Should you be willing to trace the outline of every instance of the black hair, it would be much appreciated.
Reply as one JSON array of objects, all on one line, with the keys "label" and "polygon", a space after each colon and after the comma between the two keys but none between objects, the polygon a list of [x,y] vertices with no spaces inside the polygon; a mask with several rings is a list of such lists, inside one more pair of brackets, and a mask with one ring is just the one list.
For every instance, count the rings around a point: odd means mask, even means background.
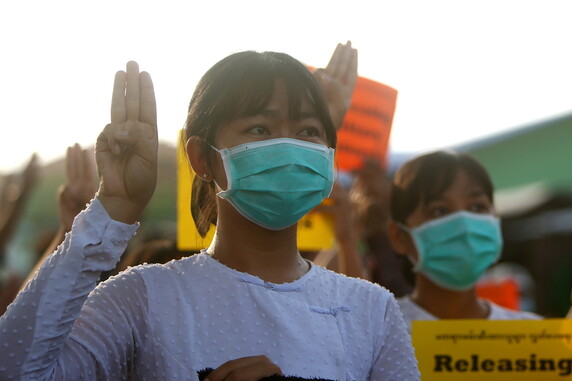
[{"label": "black hair", "polygon": [[404,224],[406,220],[421,202],[425,205],[441,195],[450,187],[458,170],[464,170],[470,178],[481,186],[489,200],[493,203],[493,184],[485,168],[472,156],[451,151],[436,151],[416,157],[404,164],[395,174],[391,185],[390,196],[390,215],[394,221]]},{"label": "black hair", "polygon": [[[310,71],[300,62],[285,53],[245,51],[233,54],[221,60],[208,70],[198,83],[190,102],[185,127],[185,142],[192,136],[199,136],[205,145],[205,152],[211,152],[207,145],[213,145],[217,130],[222,125],[238,118],[258,115],[271,101],[277,82],[284,85],[287,93],[289,105],[289,115],[294,119],[299,116],[303,99],[309,101],[325,129],[326,137],[330,146],[336,147],[336,130],[331,119],[323,91]],[[217,212],[215,191],[213,182],[206,182],[197,176],[193,179],[191,198],[191,213],[199,234],[204,237],[212,224],[216,224]],[[212,157],[208,155],[208,164],[212,165]]]}]

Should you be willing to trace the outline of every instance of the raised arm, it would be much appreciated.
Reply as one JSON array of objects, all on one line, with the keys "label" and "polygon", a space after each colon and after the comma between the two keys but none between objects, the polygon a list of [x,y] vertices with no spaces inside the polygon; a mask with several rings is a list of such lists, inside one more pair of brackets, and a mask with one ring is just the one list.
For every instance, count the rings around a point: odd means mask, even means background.
[{"label": "raised arm", "polygon": [[[143,300],[145,293],[136,275],[126,275],[113,286],[125,288],[117,293],[93,292],[89,306],[83,306],[96,284],[101,272],[113,269],[137,228],[135,222],[152,196],[156,181],[157,149],[156,114],[153,87],[148,73],[139,73],[137,63],[131,62],[127,66],[127,72],[118,72],[115,79],[112,103],[111,122],[99,136],[96,148],[96,159],[100,181],[98,196],[88,207],[75,218],[70,232],[54,254],[46,259],[39,270],[0,319],[0,342],[5,346],[1,352],[0,379],[93,379],[112,380],[125,378],[129,359],[132,355],[132,341],[139,317],[145,313]],[[78,316],[82,323],[74,326]],[[125,318],[117,319],[118,314]]]},{"label": "raised arm", "polygon": [[314,70],[314,75],[321,86],[325,94],[332,119],[336,128],[339,129],[342,125],[345,116],[350,106],[353,93],[358,76],[357,71],[358,57],[357,50],[353,48],[350,41],[345,44],[338,44],[326,68]]}]

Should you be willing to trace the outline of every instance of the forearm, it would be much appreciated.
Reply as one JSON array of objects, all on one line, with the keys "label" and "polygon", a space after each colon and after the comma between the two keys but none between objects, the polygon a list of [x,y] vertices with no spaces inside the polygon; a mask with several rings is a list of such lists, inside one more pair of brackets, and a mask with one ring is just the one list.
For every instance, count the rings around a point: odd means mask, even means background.
[{"label": "forearm", "polygon": [[352,277],[356,277],[365,279],[369,279],[369,275],[363,262],[358,247],[358,240],[355,238],[349,238],[339,243],[338,258],[338,264],[339,272]]},{"label": "forearm", "polygon": [[64,228],[60,227],[55,235],[52,240],[50,244],[40,259],[36,263],[32,269],[28,274],[25,280],[21,285],[20,290],[23,290],[27,284],[32,278],[40,268],[41,266],[48,257],[57,250],[58,246],[64,241],[65,235]]},{"label": "forearm", "polygon": [[110,220],[99,201],[94,201],[86,211],[80,213],[74,222],[72,229],[55,253],[48,257],[14,302],[0,319],[0,341],[9,347],[9,356],[14,360],[4,364],[0,374],[0,379],[12,377],[16,379],[25,375],[29,376],[40,377],[52,374],[61,351],[86,298],[94,288],[101,272],[110,270],[114,267],[136,229],[136,226],[123,224]]}]

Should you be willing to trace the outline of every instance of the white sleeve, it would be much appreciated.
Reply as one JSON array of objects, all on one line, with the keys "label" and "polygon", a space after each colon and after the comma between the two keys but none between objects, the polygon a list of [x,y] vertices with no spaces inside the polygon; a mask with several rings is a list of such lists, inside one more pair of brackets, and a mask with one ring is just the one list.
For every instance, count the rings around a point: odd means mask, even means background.
[{"label": "white sleeve", "polygon": [[[96,379],[93,372],[98,372],[96,368],[97,360],[76,340],[69,340],[70,333],[90,292],[94,289],[101,272],[113,269],[126,247],[129,240],[136,232],[138,225],[128,225],[112,220],[98,200],[94,199],[87,209],[79,214],[74,221],[72,230],[53,254],[47,258],[33,278],[19,294],[0,319],[0,379],[5,380],[50,379],[62,379],[70,375],[67,369],[73,365],[74,369],[79,370],[78,364],[82,364],[88,368],[81,370],[86,379]],[[86,377],[90,371],[92,376]]]},{"label": "white sleeve", "polygon": [[385,312],[383,315],[383,325],[379,329],[380,335],[379,342],[376,346],[377,350],[369,380],[397,380],[402,381],[417,380],[421,379],[410,336],[400,310],[394,297],[391,295],[385,305]]}]

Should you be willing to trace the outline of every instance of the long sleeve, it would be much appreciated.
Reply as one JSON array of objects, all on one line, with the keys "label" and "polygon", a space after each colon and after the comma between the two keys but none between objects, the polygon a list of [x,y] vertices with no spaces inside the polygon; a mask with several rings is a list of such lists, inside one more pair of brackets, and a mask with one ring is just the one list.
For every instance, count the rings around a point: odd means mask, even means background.
[{"label": "long sleeve", "polygon": [[138,226],[125,224],[111,220],[101,203],[96,199],[76,217],[71,231],[60,246],[44,263],[34,277],[17,297],[0,320],[0,380],[51,379],[62,379],[66,372],[66,362],[75,361],[75,368],[79,364],[83,365],[85,374],[96,371],[97,359],[91,354],[76,340],[69,340],[70,333],[90,292],[94,289],[101,272],[113,269]]},{"label": "long sleeve", "polygon": [[380,348],[374,361],[374,365],[371,371],[370,380],[398,380],[415,381],[420,379],[417,363],[409,334],[396,300],[392,297],[387,304],[383,321],[384,326],[378,347]]}]

